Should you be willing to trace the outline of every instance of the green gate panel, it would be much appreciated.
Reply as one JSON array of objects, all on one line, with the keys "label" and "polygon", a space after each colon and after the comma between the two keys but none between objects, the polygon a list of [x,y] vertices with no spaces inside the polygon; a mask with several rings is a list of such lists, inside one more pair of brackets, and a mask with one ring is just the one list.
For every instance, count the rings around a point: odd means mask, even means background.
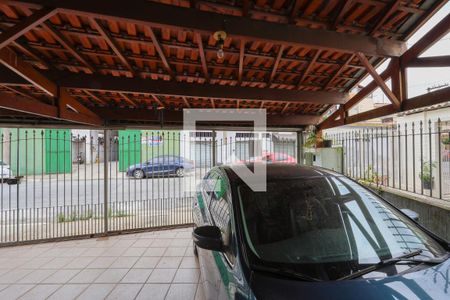
[{"label": "green gate panel", "polygon": [[45,150],[43,146],[43,130],[39,129],[15,128],[10,128],[6,129],[2,129],[3,137],[3,142],[1,146],[1,160],[7,162],[10,166],[14,176],[19,176],[37,174],[42,174],[44,167],[45,158],[43,154]]},{"label": "green gate panel", "polygon": [[45,129],[45,162],[45,173],[52,174],[71,173],[72,164],[71,163],[71,131],[68,129]]},{"label": "green gate panel", "polygon": [[129,166],[140,162],[141,158],[141,130],[119,130],[118,134],[119,142],[119,171],[125,171]]}]

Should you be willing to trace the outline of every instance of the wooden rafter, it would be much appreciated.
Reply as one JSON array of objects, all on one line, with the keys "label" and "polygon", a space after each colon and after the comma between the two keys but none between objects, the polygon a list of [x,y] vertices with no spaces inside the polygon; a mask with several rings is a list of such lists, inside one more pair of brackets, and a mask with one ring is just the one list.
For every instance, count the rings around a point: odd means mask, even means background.
[{"label": "wooden rafter", "polygon": [[216,108],[214,99],[210,99],[210,102],[213,109],[215,109]]},{"label": "wooden rafter", "polygon": [[343,1],[343,3],[338,11],[337,15],[334,22],[334,28],[337,28],[341,21],[343,17],[348,10],[354,3],[354,1],[352,0],[345,0],[347,1]]},{"label": "wooden rafter", "polygon": [[163,102],[154,94],[151,94],[152,99],[160,106],[157,108],[165,108],[165,106]]},{"label": "wooden rafter", "polygon": [[145,28],[148,33],[149,34],[156,51],[160,57],[161,60],[164,67],[171,78],[174,78],[174,73],[171,68],[166,57],[162,48],[152,28],[148,26]]},{"label": "wooden rafter", "polygon": [[14,41],[25,33],[34,28],[38,25],[45,21],[52,16],[58,11],[53,8],[42,8],[31,15],[27,17],[19,23],[10,28],[2,33],[1,32],[0,39],[0,49],[8,45]]},{"label": "wooden rafter", "polygon": [[298,83],[297,85],[299,89],[300,88],[306,78],[309,74],[312,68],[321,54],[321,50],[317,50],[313,57],[309,62]]},{"label": "wooden rafter", "polygon": [[282,113],[284,113],[288,108],[290,104],[291,103],[286,103],[281,112]]},{"label": "wooden rafter", "polygon": [[251,4],[251,1],[249,0],[243,0],[242,15],[245,17],[249,17],[249,13]]},{"label": "wooden rafter", "polygon": [[79,53],[72,43],[63,35],[61,33],[54,29],[50,22],[46,22],[42,23],[41,26],[43,28],[48,32],[73,56],[84,65],[92,72],[95,72],[95,69],[92,64],[88,62],[88,59],[84,57],[84,55]]},{"label": "wooden rafter", "polygon": [[187,108],[191,108],[191,106],[189,102],[186,97],[182,97],[184,103]]},{"label": "wooden rafter", "polygon": [[385,5],[387,6],[387,8],[382,15],[381,19],[379,20],[371,30],[369,34],[372,35],[374,35],[384,24],[395,11],[399,9],[400,6],[402,1],[400,0],[396,0],[394,1],[393,1],[389,4]]},{"label": "wooden rafter", "polygon": [[277,57],[273,65],[272,71],[269,78],[267,85],[268,86],[270,86],[276,74],[278,66],[282,57],[284,49],[284,45],[281,45],[279,48],[278,52]]},{"label": "wooden rafter", "polygon": [[131,99],[129,96],[124,93],[119,93],[119,94],[123,100],[127,103],[132,107],[137,107],[136,103],[132,100]]},{"label": "wooden rafter", "polygon": [[0,92],[0,108],[8,109],[9,110],[27,113],[43,117],[52,118],[58,118],[58,111],[56,106],[50,105],[42,102],[35,99],[31,99],[28,97],[24,97],[20,95],[14,95],[10,93]]},{"label": "wooden rafter", "polygon": [[414,59],[409,62],[408,67],[420,68],[425,67],[450,67],[450,55],[445,55],[441,56],[423,57],[419,57]]},{"label": "wooden rafter", "polygon": [[206,58],[203,46],[202,38],[200,34],[198,33],[196,33],[196,39],[197,41],[199,54],[202,66],[203,72],[207,82],[209,82],[209,76]]},{"label": "wooden rafter", "polygon": [[326,84],[324,89],[329,88],[335,79],[339,77],[342,72],[346,69],[355,56],[354,54],[353,54],[349,56],[349,57],[339,68],[333,75]]},{"label": "wooden rafter", "polygon": [[100,34],[106,42],[108,45],[117,56],[124,66],[127,67],[130,72],[135,76],[136,76],[135,72],[131,64],[122,52],[119,45],[114,39],[109,32],[101,23],[102,22],[97,20],[93,18],[92,17],[91,22],[94,27]]},{"label": "wooden rafter", "polygon": [[25,62],[19,57],[9,48],[0,49],[0,63],[4,65],[11,70],[46,93],[52,97],[55,97],[57,94],[57,85],[55,84],[46,77],[37,71],[29,64]]},{"label": "wooden rafter", "polygon": [[104,100],[100,98],[92,92],[88,90],[86,90],[82,91],[90,97],[94,99],[101,104],[106,106],[107,104]]},{"label": "wooden rafter", "polygon": [[294,3],[294,4],[291,10],[289,20],[290,23],[295,23],[295,21],[299,12],[302,3],[303,2],[299,0],[295,0]]},{"label": "wooden rafter", "polygon": [[360,61],[366,68],[366,69],[371,76],[391,102],[392,103],[398,108],[401,106],[401,102],[397,97],[386,84],[385,82],[370,63],[363,53],[357,52],[356,55]]},{"label": "wooden rafter", "polygon": [[241,83],[242,83],[243,70],[244,64],[245,47],[246,41],[243,39],[241,39],[240,46],[239,55],[239,59],[238,76],[238,82]]}]

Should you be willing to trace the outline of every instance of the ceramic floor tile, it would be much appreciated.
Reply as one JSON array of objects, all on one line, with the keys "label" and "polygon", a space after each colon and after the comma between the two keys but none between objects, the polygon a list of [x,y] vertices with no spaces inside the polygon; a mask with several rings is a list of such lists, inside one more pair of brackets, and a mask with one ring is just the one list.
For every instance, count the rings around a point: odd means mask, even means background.
[{"label": "ceramic floor tile", "polygon": [[67,284],[62,286],[56,291],[47,299],[52,300],[69,300],[74,299],[84,291],[89,285],[87,284]]},{"label": "ceramic floor tile", "polygon": [[135,299],[137,295],[140,291],[143,285],[142,283],[140,284],[120,284],[116,285],[116,286],[106,298],[106,299],[113,300],[130,300]]},{"label": "ceramic floor tile", "polygon": [[170,284],[145,284],[140,291],[140,292],[136,298],[136,300],[164,300],[170,286]]}]

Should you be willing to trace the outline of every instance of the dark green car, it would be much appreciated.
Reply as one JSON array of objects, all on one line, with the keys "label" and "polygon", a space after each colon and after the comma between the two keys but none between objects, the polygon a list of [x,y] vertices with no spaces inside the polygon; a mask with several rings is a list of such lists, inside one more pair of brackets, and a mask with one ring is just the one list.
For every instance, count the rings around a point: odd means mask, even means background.
[{"label": "dark green car", "polygon": [[267,175],[259,180],[267,180],[267,192],[255,192],[238,177],[231,167],[215,167],[207,174],[201,184],[194,206],[194,249],[198,254],[202,277],[202,282],[206,299],[440,299],[448,299],[450,282],[449,244],[426,230],[402,212],[354,181],[344,176],[319,169],[294,165],[274,165],[267,165]]}]

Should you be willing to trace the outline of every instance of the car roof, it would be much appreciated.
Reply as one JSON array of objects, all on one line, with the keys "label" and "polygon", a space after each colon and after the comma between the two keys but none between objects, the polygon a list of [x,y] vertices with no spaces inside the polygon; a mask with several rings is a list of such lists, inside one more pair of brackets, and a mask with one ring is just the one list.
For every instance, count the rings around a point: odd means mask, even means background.
[{"label": "car roof", "polygon": [[[343,176],[342,174],[329,170],[318,167],[306,166],[298,164],[275,163],[273,164],[266,164],[266,172],[267,180],[280,179],[304,178],[313,177],[336,176]],[[252,163],[246,164],[235,165],[232,167],[228,165],[218,167],[226,171],[232,181],[234,180],[238,180],[236,173],[234,170],[235,169],[246,167],[250,169],[254,168]]]}]

